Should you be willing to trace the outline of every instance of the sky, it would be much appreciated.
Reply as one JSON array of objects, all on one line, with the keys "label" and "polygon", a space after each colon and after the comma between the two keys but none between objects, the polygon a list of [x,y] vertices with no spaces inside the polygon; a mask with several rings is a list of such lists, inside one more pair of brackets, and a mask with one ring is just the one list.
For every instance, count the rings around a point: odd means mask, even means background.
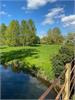
[{"label": "sky", "polygon": [[9,25],[10,21],[14,19],[14,20],[18,20],[20,24],[23,19],[27,20],[30,19],[32,19],[33,20],[36,26],[37,31],[37,35],[41,37],[46,35],[49,29],[53,29],[55,27],[59,27],[61,31],[62,34],[65,35],[69,32],[75,32],[75,11],[74,6],[75,8],[74,4],[75,6],[75,0],[0,0],[0,24],[5,23],[7,25]]}]

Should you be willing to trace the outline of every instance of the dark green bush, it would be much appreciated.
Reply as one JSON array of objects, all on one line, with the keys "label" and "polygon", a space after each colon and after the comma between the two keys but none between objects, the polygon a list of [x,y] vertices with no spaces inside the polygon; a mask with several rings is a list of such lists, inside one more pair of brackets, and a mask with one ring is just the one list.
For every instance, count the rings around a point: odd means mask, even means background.
[{"label": "dark green bush", "polygon": [[55,75],[56,77],[60,75],[63,70],[66,63],[71,62],[71,61],[74,57],[74,47],[73,43],[70,43],[73,41],[68,41],[70,42],[65,43],[60,49],[57,55],[55,55],[52,59],[53,68],[55,73]]}]

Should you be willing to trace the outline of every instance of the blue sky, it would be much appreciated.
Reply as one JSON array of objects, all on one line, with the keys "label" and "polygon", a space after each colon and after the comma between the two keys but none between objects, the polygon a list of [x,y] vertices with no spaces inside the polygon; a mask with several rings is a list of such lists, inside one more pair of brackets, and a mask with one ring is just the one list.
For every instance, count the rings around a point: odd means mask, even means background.
[{"label": "blue sky", "polygon": [[49,28],[51,29],[55,27],[59,27],[60,28],[63,35],[66,35],[67,33],[72,31],[73,33],[75,30],[75,18],[74,3],[75,3],[74,0],[0,0],[0,6],[1,4],[0,13],[0,24],[3,23],[5,23],[7,25],[9,24],[11,20],[15,19],[19,21],[20,23],[21,21],[21,20],[25,19],[27,20],[31,18],[35,23],[37,30],[37,34],[41,37],[45,35],[46,35],[47,32]]}]

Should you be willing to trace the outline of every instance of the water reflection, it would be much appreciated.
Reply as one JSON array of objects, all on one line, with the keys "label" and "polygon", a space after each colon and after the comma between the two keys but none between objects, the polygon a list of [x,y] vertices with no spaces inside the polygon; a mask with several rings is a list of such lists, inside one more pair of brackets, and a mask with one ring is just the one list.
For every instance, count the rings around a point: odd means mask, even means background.
[{"label": "water reflection", "polygon": [[[24,73],[18,69],[16,67],[16,70],[14,66],[13,68],[14,68],[12,72],[12,70],[9,66],[7,67],[0,65],[1,80],[1,98],[4,99],[38,99],[41,94],[47,89],[47,87],[39,81],[34,77],[33,77],[26,73]],[[54,95],[51,94],[49,98],[54,98]]]}]

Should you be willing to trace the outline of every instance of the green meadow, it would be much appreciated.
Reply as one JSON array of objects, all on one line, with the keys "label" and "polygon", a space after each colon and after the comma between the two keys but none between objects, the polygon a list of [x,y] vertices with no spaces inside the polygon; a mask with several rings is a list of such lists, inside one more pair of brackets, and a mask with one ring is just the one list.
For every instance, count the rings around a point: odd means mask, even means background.
[{"label": "green meadow", "polygon": [[22,62],[27,64],[27,66],[32,67],[33,65],[37,68],[39,69],[38,73],[40,76],[46,78],[44,79],[48,79],[50,80],[54,79],[54,72],[52,67],[52,63],[51,61],[52,57],[56,55],[58,52],[61,46],[59,45],[34,45],[36,46],[31,46],[17,47],[0,47],[1,62],[2,61],[6,63],[9,63],[15,60],[18,60]]}]

